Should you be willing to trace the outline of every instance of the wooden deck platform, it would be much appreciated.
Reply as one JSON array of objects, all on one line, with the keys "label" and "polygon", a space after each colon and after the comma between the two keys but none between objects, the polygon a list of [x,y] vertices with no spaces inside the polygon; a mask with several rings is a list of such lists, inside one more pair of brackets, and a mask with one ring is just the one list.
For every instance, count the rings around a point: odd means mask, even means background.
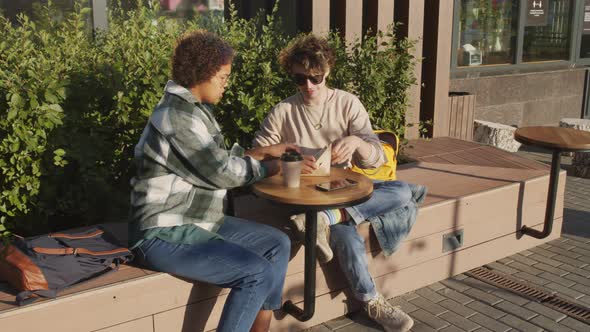
[{"label": "wooden deck platform", "polygon": [[[487,146],[449,138],[440,138],[429,141],[411,141],[405,153],[415,162],[399,166],[398,176],[401,180],[427,185],[429,192],[426,201],[420,210],[417,222],[406,240],[393,256],[385,259],[368,224],[362,225],[360,230],[365,238],[370,269],[380,290],[388,297],[407,292],[559,237],[562,219],[565,172],[561,172],[553,232],[547,239],[539,240],[527,236],[519,238],[517,230],[523,225],[540,229],[543,222],[548,183],[548,166]],[[125,266],[118,272],[65,291],[58,299],[41,301],[21,309],[13,305],[14,293],[2,284],[0,290],[0,326],[7,330],[22,331],[166,331],[207,331],[215,328],[228,291],[200,283],[194,284],[166,274]],[[289,316],[277,315],[271,329],[278,331],[296,331],[342,315],[348,311],[356,309],[357,304],[346,299],[347,288],[335,260],[317,269],[317,287],[316,314],[312,320],[302,323]],[[289,232],[287,220],[292,212],[252,196],[239,197],[236,204],[238,216],[271,224]],[[302,302],[303,286],[303,248],[295,242],[284,289],[284,299]],[[462,230],[462,247],[443,253],[444,236]]]}]

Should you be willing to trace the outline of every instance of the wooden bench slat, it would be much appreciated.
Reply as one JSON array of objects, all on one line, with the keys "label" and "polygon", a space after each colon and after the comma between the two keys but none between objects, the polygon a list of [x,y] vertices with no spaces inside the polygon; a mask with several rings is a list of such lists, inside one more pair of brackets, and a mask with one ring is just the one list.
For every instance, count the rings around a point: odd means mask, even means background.
[{"label": "wooden bench slat", "polygon": [[479,148],[483,146],[477,143],[464,141],[444,137],[440,138],[435,138],[431,140],[413,140],[408,143],[408,148],[403,151],[412,159],[420,160],[422,158],[460,151],[464,151]]},{"label": "wooden bench slat", "polygon": [[465,151],[461,151],[452,154],[462,158],[470,160],[474,165],[482,166],[499,167],[503,166],[501,159],[496,160],[487,158],[481,155],[481,149],[475,149],[477,150]]},{"label": "wooden bench slat", "polygon": [[[447,163],[455,164],[462,165],[460,164],[469,165],[476,165],[476,164],[473,160],[457,155],[459,154],[453,153],[450,153],[442,155],[438,158],[440,158],[447,161]],[[423,158],[421,159],[428,162],[427,158]]]},{"label": "wooden bench slat", "polygon": [[541,163],[537,162],[533,160],[527,159],[511,153],[489,146],[485,146],[481,148],[483,153],[512,161],[530,169],[543,170],[549,170],[551,166]]},{"label": "wooden bench slat", "polygon": [[496,166],[501,167],[512,168],[533,169],[537,169],[524,165],[526,164],[516,162],[505,157],[507,153],[500,155],[493,155],[487,152],[489,147],[482,147],[476,150],[470,151],[471,153],[476,154],[481,158],[485,159],[491,162],[495,163]]}]

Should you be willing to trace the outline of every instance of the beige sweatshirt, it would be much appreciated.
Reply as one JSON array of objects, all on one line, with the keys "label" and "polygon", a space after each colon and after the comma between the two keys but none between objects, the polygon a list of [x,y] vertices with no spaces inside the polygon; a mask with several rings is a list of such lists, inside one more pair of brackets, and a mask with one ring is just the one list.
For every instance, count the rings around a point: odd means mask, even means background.
[{"label": "beige sweatshirt", "polygon": [[[377,168],[386,160],[378,137],[374,134],[367,112],[357,97],[347,92],[336,89],[330,89],[325,105],[313,106],[305,105],[302,96],[298,93],[278,103],[265,119],[260,130],[255,133],[254,146],[266,146],[281,143],[295,143],[304,148],[311,149],[323,148],[338,139],[348,136],[354,135],[371,144],[372,151],[368,159],[361,160],[358,153],[353,154],[353,163],[362,168]],[[323,124],[319,130],[313,127],[319,123]]]}]

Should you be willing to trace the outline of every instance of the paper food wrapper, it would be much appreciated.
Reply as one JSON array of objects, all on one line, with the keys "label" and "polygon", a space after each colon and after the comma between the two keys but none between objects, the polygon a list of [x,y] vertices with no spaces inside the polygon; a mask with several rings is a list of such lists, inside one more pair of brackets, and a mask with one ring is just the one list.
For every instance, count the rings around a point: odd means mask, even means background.
[{"label": "paper food wrapper", "polygon": [[331,144],[323,148],[301,148],[303,155],[310,155],[314,156],[316,160],[316,164],[318,167],[315,171],[309,174],[301,174],[302,177],[307,176],[330,176],[331,156]]}]

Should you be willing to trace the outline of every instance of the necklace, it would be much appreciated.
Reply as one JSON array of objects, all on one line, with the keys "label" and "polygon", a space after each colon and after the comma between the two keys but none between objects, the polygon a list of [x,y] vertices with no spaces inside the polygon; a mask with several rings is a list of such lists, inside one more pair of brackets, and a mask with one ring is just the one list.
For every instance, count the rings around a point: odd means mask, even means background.
[{"label": "necklace", "polygon": [[305,103],[306,102],[303,103],[304,111],[305,116],[307,119],[312,125],[315,130],[319,130],[323,128],[323,120],[327,103],[329,99],[330,95],[330,90],[328,89],[325,100],[322,106],[322,111],[319,119],[317,123],[314,124],[311,118],[309,113],[311,113],[312,112]]}]

